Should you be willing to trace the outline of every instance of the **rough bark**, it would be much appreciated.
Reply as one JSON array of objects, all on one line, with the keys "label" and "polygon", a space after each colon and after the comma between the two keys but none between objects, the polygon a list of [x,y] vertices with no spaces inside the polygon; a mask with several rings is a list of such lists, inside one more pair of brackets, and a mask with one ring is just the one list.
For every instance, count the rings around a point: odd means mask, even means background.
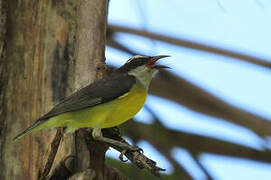
[{"label": "rough bark", "polygon": [[[103,74],[103,68],[105,60],[105,48],[107,8],[107,0],[91,0],[93,1],[86,0],[82,0],[78,3],[77,18],[77,26],[76,41],[77,45],[76,50],[76,63],[74,69],[74,80],[76,89],[80,88],[94,81],[95,79],[102,78]],[[97,179],[103,179],[104,161],[106,149],[109,147],[105,145],[94,141],[87,142],[91,144],[88,148],[84,137],[86,133],[82,132],[85,130],[81,130],[76,133],[75,139],[75,143],[77,160],[77,170],[81,171],[89,167],[95,170]],[[86,153],[88,149],[89,153]]]},{"label": "rough bark", "polygon": [[[1,14],[0,29],[0,126],[0,179],[37,179],[40,175],[48,158],[52,141],[55,135],[55,130],[45,130],[31,134],[18,141],[12,141],[12,139],[17,133],[30,125],[39,117],[51,109],[53,105],[70,93],[102,76],[98,69],[102,69],[104,61],[105,31],[106,22],[107,0],[94,0],[90,1],[84,0],[78,1],[74,0],[62,1],[45,0],[35,1],[28,0],[20,1],[11,0],[7,1],[0,1]],[[65,144],[61,140],[60,153],[57,153],[56,162],[71,153],[79,152],[79,149],[75,150],[73,137],[65,137]],[[82,151],[81,157],[87,153]],[[6,11],[8,16],[2,16]]]}]

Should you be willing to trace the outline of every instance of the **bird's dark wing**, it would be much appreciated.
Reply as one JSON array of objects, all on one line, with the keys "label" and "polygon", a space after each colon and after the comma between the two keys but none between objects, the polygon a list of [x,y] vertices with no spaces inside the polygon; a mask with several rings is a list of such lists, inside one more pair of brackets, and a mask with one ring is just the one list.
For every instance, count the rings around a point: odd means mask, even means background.
[{"label": "bird's dark wing", "polygon": [[47,119],[54,116],[67,112],[74,111],[82,109],[104,103],[119,97],[128,92],[132,87],[136,80],[134,76],[126,75],[128,74],[114,74],[111,76],[93,83],[79,90],[68,97],[55,106],[50,112],[44,115],[41,119]]}]

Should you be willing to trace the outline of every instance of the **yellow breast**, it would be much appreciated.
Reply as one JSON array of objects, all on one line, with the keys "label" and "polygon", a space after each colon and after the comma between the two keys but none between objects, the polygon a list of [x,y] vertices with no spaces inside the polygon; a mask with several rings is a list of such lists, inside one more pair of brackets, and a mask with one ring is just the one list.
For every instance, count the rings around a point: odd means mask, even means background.
[{"label": "yellow breast", "polygon": [[58,124],[62,124],[64,126],[74,127],[75,128],[90,127],[107,128],[116,126],[123,123],[131,118],[141,109],[145,102],[147,94],[147,90],[138,83],[136,83],[129,92],[123,95],[116,99],[103,104],[77,111],[66,113],[53,118],[51,119],[55,122],[58,121],[57,125]]},{"label": "yellow breast", "polygon": [[111,112],[110,114],[104,123],[102,128],[111,127],[121,124],[126,121],[132,118],[143,106],[145,102],[147,95],[147,90],[140,85],[141,84],[136,83],[130,91],[117,99],[113,101],[106,105],[110,106]]}]

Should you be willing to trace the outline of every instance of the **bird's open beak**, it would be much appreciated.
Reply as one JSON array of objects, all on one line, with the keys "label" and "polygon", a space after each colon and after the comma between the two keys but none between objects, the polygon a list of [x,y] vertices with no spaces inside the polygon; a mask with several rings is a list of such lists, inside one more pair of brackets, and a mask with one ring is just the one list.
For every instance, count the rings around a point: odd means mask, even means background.
[{"label": "bird's open beak", "polygon": [[160,56],[155,56],[151,57],[150,62],[148,64],[150,68],[160,69],[165,68],[170,68],[167,66],[163,65],[159,65],[155,64],[158,60],[163,58],[170,57],[169,55],[158,55]]}]

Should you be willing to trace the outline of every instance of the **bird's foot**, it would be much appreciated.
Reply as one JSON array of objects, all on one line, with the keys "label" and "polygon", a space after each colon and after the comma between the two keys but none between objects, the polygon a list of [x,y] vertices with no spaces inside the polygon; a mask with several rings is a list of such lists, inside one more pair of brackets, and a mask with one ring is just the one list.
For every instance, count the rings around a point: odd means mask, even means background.
[{"label": "bird's foot", "polygon": [[104,137],[103,137],[100,129],[93,129],[92,134],[93,138],[96,140],[104,142],[108,144],[113,147],[115,147],[122,150],[120,155],[119,158],[122,162],[126,162],[128,160],[124,160],[124,155],[129,152],[139,152],[140,154],[143,153],[143,149],[142,149],[137,146],[133,146],[127,143],[115,140],[110,138]]},{"label": "bird's foot", "polygon": [[123,158],[126,153],[129,152],[139,152],[140,154],[143,153],[143,149],[138,147],[139,146],[133,146],[126,144],[124,144],[129,146],[129,148],[124,149],[119,156],[120,161],[125,162],[129,161],[127,160],[129,159],[125,159]]}]

